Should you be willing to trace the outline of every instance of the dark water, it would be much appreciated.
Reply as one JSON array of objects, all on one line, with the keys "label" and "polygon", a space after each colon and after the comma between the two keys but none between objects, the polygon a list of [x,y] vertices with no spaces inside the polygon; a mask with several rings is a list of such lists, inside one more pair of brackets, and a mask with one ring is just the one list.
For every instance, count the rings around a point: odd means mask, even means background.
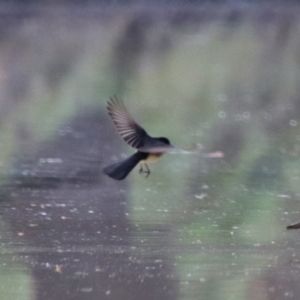
[{"label": "dark water", "polygon": [[[257,299],[299,299],[300,259],[298,230],[286,230],[287,225],[300,221],[299,107],[299,19],[297,6],[286,10],[267,7],[261,10],[256,7],[212,7],[159,11],[127,10],[84,12],[63,10],[17,15],[4,32],[0,46],[0,53],[5,59],[1,67],[0,90],[1,185],[0,190],[0,299],[41,299],[45,300],[74,299],[173,299]],[[115,181],[102,174],[102,168],[132,153],[117,134],[106,112],[105,103],[113,93],[122,97],[137,121],[143,125],[150,135],[167,136],[173,144],[183,146],[200,143],[206,151],[222,151],[224,158],[208,158],[198,153],[167,154],[159,164],[150,165],[151,174],[148,178],[134,170],[125,181]]]}]

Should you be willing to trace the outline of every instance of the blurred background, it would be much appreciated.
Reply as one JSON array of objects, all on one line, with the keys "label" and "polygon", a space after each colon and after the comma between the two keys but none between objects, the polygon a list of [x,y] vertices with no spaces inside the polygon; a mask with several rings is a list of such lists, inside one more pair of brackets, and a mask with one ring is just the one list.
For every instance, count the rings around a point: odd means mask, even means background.
[{"label": "blurred background", "polygon": [[[117,2],[109,3],[55,1],[31,2],[11,1],[0,5],[0,300],[114,299],[214,300],[234,299],[257,300],[300,299],[300,231],[287,231],[286,226],[300,221],[300,128],[300,8],[297,2],[281,3],[217,2],[178,2],[173,5],[163,2]],[[102,168],[134,153],[117,134],[106,110],[106,103],[112,94],[122,98],[135,119],[153,136],[167,136],[174,145],[188,147],[195,143],[202,144],[203,152],[222,151],[224,158],[208,158],[199,153],[165,155],[159,164],[150,165],[151,175],[146,179],[135,170],[122,182],[115,181],[102,174]]]}]

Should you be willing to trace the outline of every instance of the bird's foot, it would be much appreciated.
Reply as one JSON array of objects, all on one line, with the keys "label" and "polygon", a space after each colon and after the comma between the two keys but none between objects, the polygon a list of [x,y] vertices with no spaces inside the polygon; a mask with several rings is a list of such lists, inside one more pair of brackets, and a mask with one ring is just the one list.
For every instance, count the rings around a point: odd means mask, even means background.
[{"label": "bird's foot", "polygon": [[145,168],[144,170],[142,163],[139,170],[139,174],[143,173],[146,174],[145,178],[147,178],[150,174],[151,173],[149,167],[145,164],[144,163]]},{"label": "bird's foot", "polygon": [[150,171],[149,166],[148,168],[147,164],[145,164],[146,169],[147,170],[143,172],[146,174],[145,178],[148,178],[151,172]]},{"label": "bird's foot", "polygon": [[139,174],[143,173],[143,166],[142,163],[139,170]]}]

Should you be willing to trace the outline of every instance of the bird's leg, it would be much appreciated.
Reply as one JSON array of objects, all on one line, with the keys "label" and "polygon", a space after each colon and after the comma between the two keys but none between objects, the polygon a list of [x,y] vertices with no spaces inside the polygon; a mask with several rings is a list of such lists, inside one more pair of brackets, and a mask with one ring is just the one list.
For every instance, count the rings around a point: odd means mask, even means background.
[{"label": "bird's leg", "polygon": [[[145,179],[146,178],[150,175],[150,172],[151,174],[149,167],[146,165],[148,164],[141,164],[140,166],[139,173],[142,174],[140,173],[145,173],[146,175]],[[145,166],[145,168],[144,170],[143,165]]]},{"label": "bird's leg", "polygon": [[146,165],[148,164],[144,164],[146,168],[146,171],[143,172],[147,174],[145,178],[147,178],[150,174],[151,173],[149,167]]},{"label": "bird's leg", "polygon": [[139,174],[143,173],[143,164],[140,164]]}]

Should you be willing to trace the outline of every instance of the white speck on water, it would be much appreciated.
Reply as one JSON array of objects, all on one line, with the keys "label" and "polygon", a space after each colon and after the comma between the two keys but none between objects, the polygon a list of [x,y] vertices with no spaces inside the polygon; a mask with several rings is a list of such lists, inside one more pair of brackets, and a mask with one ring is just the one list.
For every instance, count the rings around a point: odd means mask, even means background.
[{"label": "white speck on water", "polygon": [[111,290],[107,290],[106,293],[106,295],[110,295],[111,294]]},{"label": "white speck on water", "polygon": [[274,293],[275,291],[275,287],[273,286],[269,288],[269,292]]},{"label": "white speck on water", "polygon": [[91,287],[87,287],[85,288],[81,288],[81,292],[85,292],[86,293],[94,291],[93,290],[93,288]]},{"label": "white speck on water", "polygon": [[219,94],[218,99],[220,100],[218,101],[225,102],[227,100],[227,96],[224,94]]},{"label": "white speck on water", "polygon": [[276,196],[279,198],[292,198],[288,195],[284,194],[280,194]]},{"label": "white speck on water", "polygon": [[249,119],[250,117],[250,112],[247,112],[247,111],[243,113],[243,118],[245,119]]},{"label": "white speck on water", "polygon": [[[47,262],[44,265],[48,269],[51,268],[51,264]],[[43,265],[43,264],[42,265]]]},{"label": "white speck on water", "polygon": [[24,170],[23,172],[22,170],[22,175],[26,175],[25,176],[30,174],[30,171],[28,170]]},{"label": "white speck on water", "polygon": [[298,122],[295,120],[290,120],[289,124],[291,124],[289,125],[294,127],[298,125]]},{"label": "white speck on water", "polygon": [[200,199],[200,200],[205,198],[206,196],[207,198],[207,194],[206,193],[202,193],[198,195],[195,195],[195,198]]},{"label": "white speck on water", "polygon": [[48,163],[52,164],[55,163],[61,163],[63,162],[61,158],[45,158],[47,159],[43,158],[40,158],[39,161],[39,163]]},{"label": "white speck on water", "polygon": [[227,115],[226,112],[222,111],[221,110],[218,114],[219,117],[223,119],[226,118]]},{"label": "white speck on water", "polygon": [[55,207],[66,207],[66,204],[64,203],[55,203]]},{"label": "white speck on water", "polygon": [[289,292],[285,292],[284,295],[286,297],[292,297],[293,295],[293,293]]}]

